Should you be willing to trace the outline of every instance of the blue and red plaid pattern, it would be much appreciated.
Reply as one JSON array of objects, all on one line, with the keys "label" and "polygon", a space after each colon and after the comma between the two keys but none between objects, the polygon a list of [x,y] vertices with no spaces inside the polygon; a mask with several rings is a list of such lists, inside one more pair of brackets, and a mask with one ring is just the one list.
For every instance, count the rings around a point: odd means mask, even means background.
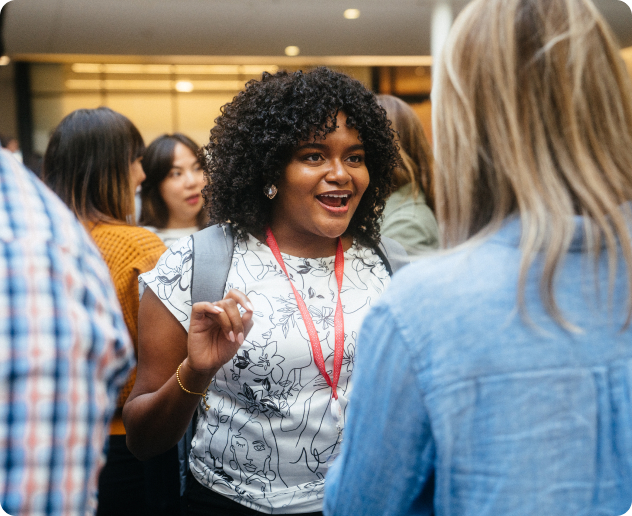
[{"label": "blue and red plaid pattern", "polygon": [[11,515],[86,515],[95,511],[98,473],[104,461],[104,446],[118,391],[134,364],[133,349],[107,268],[99,252],[82,226],[62,202],[35,177],[4,151],[0,149],[0,506]]}]

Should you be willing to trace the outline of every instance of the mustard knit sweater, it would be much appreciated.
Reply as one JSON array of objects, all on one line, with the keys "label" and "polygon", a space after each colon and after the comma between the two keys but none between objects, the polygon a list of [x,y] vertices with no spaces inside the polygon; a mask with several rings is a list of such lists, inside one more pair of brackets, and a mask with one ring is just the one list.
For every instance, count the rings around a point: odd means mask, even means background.
[{"label": "mustard knit sweater", "polygon": [[[138,339],[138,316],[139,302],[138,275],[154,268],[158,259],[164,252],[166,248],[162,241],[153,233],[143,228],[132,226],[122,223],[112,223],[100,222],[95,224],[88,224],[88,228],[109,269],[123,313],[124,319],[137,353]],[[135,369],[120,394],[116,407],[121,408],[132,389],[136,375]],[[114,431],[114,425],[111,433],[120,433]]]}]

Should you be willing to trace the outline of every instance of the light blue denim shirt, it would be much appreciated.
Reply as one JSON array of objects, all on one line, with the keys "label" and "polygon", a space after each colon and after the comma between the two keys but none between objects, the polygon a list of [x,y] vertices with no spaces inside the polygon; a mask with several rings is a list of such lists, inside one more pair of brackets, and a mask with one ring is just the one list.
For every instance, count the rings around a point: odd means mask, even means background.
[{"label": "light blue denim shirt", "polygon": [[565,318],[582,328],[581,334],[565,331],[547,315],[540,301],[537,265],[528,280],[525,294],[531,326],[517,312],[520,224],[515,218],[484,243],[447,254],[423,258],[399,272],[385,295],[366,319],[358,341],[354,391],[350,403],[342,451],[326,477],[325,515],[432,514],[439,516],[517,516],[622,515],[632,505],[632,328],[621,331],[626,303],[626,279],[622,267],[616,279],[612,302],[615,310],[609,310],[607,269],[604,260],[598,273],[602,301],[596,301],[594,268],[581,253],[581,218],[576,218],[578,231],[556,281],[556,296]]}]

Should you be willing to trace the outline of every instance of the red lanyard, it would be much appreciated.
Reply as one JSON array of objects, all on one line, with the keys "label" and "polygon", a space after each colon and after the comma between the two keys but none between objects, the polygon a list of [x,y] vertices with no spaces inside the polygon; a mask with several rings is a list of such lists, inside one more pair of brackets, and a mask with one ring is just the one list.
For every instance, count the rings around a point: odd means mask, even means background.
[{"label": "red lanyard", "polygon": [[266,228],[266,241],[277,261],[286,275],[293,290],[296,301],[308,333],[315,363],[327,383],[332,389],[333,398],[338,400],[337,388],[343,360],[344,340],[344,319],[340,297],[344,270],[344,256],[341,238],[339,237],[335,260],[335,272],[338,288],[338,295],[334,319],[335,339],[333,382],[330,378],[325,368],[325,364],[319,337],[310,314],[302,298],[295,288],[286,268],[277,243],[270,229]]}]

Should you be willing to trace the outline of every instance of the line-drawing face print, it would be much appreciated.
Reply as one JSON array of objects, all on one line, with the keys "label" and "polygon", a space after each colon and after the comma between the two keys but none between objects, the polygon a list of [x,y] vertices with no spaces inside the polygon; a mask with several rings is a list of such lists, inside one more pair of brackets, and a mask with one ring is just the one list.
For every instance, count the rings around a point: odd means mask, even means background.
[{"label": "line-drawing face print", "polygon": [[[630,9],[632,13],[632,0],[620,0],[624,3],[630,8]],[[627,512],[626,515],[628,514]],[[628,512],[630,512],[629,510]]]},{"label": "line-drawing face print", "polygon": [[238,473],[241,481],[250,484],[256,481],[261,484],[261,493],[270,493],[272,489],[272,483],[278,476],[271,468],[273,448],[267,443],[262,425],[255,419],[251,417],[241,426],[231,432],[230,443],[230,451],[232,455],[230,462],[230,468],[233,472]]}]

